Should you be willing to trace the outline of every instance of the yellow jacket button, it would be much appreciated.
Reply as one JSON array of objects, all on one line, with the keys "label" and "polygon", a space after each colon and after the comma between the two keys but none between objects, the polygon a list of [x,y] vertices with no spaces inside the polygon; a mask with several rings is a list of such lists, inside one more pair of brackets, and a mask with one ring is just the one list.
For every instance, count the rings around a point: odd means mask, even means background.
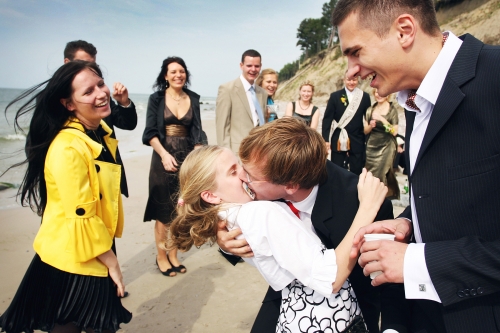
[{"label": "yellow jacket button", "polygon": [[76,214],[79,216],[83,216],[85,213],[85,209],[81,208],[79,208],[76,210]]}]

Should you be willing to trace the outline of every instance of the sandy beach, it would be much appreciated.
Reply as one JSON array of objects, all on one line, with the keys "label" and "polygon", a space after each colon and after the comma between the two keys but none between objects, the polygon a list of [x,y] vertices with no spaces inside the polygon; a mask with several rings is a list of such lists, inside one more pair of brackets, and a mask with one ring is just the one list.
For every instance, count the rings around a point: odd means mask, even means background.
[{"label": "sandy beach", "polygon": [[[268,286],[257,270],[243,262],[234,267],[217,252],[218,247],[205,245],[199,249],[193,248],[189,252],[180,254],[180,259],[187,268],[187,273],[171,277],[162,276],[155,265],[155,248],[153,236],[154,222],[142,223],[145,205],[147,200],[150,153],[125,158],[124,162],[127,174],[130,198],[124,198],[125,226],[123,238],[117,240],[117,250],[127,290],[131,295],[122,301],[125,307],[134,314],[131,323],[122,326],[122,332],[249,332]],[[0,314],[7,308],[34,254],[32,244],[41,219],[28,208],[22,208],[11,198],[16,192],[10,189],[0,192],[0,200],[12,202],[9,208],[1,209],[0,224],[0,265],[2,272],[0,287]],[[203,120],[203,126],[211,144],[215,143],[215,120]],[[395,214],[402,211],[402,207],[395,207]],[[151,151],[149,147],[142,148]]]}]

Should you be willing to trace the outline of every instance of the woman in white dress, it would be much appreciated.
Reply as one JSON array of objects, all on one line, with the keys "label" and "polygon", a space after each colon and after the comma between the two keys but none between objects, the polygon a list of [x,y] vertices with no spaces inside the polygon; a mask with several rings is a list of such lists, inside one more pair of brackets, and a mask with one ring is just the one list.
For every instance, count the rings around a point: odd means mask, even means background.
[{"label": "woman in white dress", "polygon": [[[276,332],[308,332],[313,327],[313,331],[336,332],[367,332],[364,325],[355,295],[348,280],[336,282],[337,270],[335,249],[326,249],[312,229],[295,216],[285,202],[253,201],[254,194],[243,180],[245,174],[236,157],[229,149],[216,146],[206,146],[190,153],[181,167],[179,175],[180,189],[177,211],[178,215],[171,225],[172,243],[167,246],[175,246],[184,251],[188,250],[192,245],[199,246],[208,241],[214,243],[219,220],[226,220],[228,229],[239,227],[254,252],[254,257],[244,259],[249,263],[255,266],[274,290],[282,290],[282,303]],[[385,197],[387,188],[376,178],[365,171],[360,176],[358,187],[360,207],[351,227],[356,230],[372,222]]]}]

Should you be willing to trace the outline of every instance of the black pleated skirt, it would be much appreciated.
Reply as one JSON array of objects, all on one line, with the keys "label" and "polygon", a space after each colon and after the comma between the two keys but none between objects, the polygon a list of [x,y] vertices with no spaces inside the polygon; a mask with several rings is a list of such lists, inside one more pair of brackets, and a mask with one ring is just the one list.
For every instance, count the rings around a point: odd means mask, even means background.
[{"label": "black pleated skirt", "polygon": [[117,331],[122,323],[127,323],[132,319],[132,314],[122,306],[121,301],[117,294],[116,287],[110,277],[101,277],[73,274],[59,270],[41,261],[40,257],[36,254],[29,267],[8,309],[0,317],[1,332],[13,333],[24,332],[32,332],[36,330],[49,331],[53,329],[56,324],[63,325],[71,323],[82,329],[93,329],[96,333],[100,333],[104,330]]}]

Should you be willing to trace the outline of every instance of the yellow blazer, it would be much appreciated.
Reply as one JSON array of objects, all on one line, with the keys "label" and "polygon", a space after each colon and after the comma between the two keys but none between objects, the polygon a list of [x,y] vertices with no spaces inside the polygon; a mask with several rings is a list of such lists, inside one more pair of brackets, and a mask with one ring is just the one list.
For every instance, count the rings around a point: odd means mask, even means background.
[{"label": "yellow blazer", "polygon": [[[60,270],[76,274],[98,276],[108,276],[108,268],[96,257],[111,249],[114,237],[121,237],[123,229],[123,213],[120,189],[121,165],[94,160],[101,154],[102,146],[87,136],[81,123],[76,119],[66,122],[66,128],[60,131],[51,144],[46,155],[44,174],[47,190],[47,203],[43,216],[41,226],[34,241],[34,249],[44,262]],[[103,138],[115,159],[118,140],[110,137],[112,130],[101,120],[101,125],[108,134]]]}]

